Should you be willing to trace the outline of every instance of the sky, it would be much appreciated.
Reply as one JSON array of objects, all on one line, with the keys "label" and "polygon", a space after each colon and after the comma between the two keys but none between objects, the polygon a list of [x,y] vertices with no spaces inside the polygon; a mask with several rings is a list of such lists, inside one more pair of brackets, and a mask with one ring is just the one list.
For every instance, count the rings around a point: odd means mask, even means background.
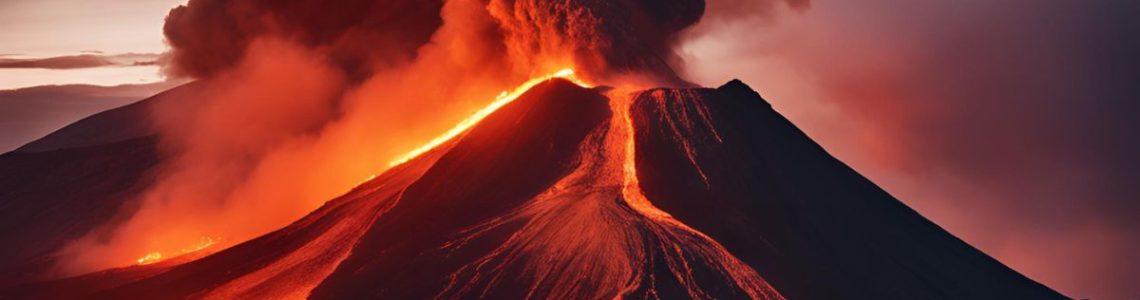
[{"label": "sky", "polygon": [[[1077,1],[1057,0],[813,0],[797,9],[750,7],[740,0],[710,0],[708,18],[685,35],[679,48],[687,78],[711,87],[739,77],[763,94],[776,108],[835,155],[944,228],[1028,276],[1075,298],[1140,299],[1140,238],[1140,184],[1136,184],[1140,147],[1133,115],[1137,110],[1138,47],[1140,2],[1104,0]],[[163,52],[162,24],[168,10],[186,0],[0,0],[0,58],[70,55],[86,51],[154,53]],[[160,81],[157,66],[119,67],[68,70],[0,69],[0,89],[64,83],[122,84]]]},{"label": "sky", "polygon": [[162,25],[167,11],[186,0],[127,0],[105,1],[75,0],[0,0],[0,46],[0,54],[18,54],[40,56],[72,54],[84,51],[100,51],[108,53],[156,53],[166,50],[162,38]]},{"label": "sky", "polygon": [[[160,53],[166,50],[162,37],[162,24],[168,11],[186,0],[127,0],[105,1],[75,0],[0,0],[0,58],[38,58],[78,54],[96,51],[108,54],[133,53]],[[109,85],[148,83],[162,80],[158,66],[126,66],[113,68],[93,68],[62,70],[40,69],[20,69],[0,68],[0,90],[52,84],[82,84]]]}]

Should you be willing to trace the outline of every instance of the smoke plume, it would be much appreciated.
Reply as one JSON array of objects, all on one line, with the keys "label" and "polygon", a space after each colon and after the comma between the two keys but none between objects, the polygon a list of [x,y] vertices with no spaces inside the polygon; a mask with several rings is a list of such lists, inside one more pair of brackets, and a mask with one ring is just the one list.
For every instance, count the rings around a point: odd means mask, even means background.
[{"label": "smoke plume", "polygon": [[237,65],[252,43],[259,38],[270,36],[288,39],[305,47],[322,51],[334,65],[354,75],[366,75],[372,68],[392,65],[411,58],[419,47],[430,40],[432,33],[443,23],[439,13],[444,2],[404,0],[393,1],[355,0],[338,1],[334,4],[316,0],[248,0],[236,1],[214,0],[193,0],[170,11],[163,31],[171,48],[171,63],[167,65],[170,74],[200,78],[208,78]]},{"label": "smoke plume", "polygon": [[591,0],[554,1],[534,0],[492,0],[489,7],[492,14],[503,28],[506,43],[512,46],[508,55],[522,65],[548,62],[552,57],[571,58],[572,62],[587,79],[604,80],[616,73],[636,73],[649,76],[665,82],[681,82],[671,68],[676,59],[671,47],[679,31],[697,22],[703,13],[705,2],[698,0],[673,0],[663,1],[631,0],[613,1]]}]

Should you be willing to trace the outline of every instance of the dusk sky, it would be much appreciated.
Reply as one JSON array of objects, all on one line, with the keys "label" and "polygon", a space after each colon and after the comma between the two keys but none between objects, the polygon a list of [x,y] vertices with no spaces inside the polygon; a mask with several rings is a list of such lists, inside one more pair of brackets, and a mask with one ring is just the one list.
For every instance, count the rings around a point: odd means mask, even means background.
[{"label": "dusk sky", "polygon": [[[110,54],[133,53],[160,53],[165,51],[161,28],[167,11],[185,0],[136,0],[114,1],[50,0],[2,0],[0,4],[0,50],[0,58],[39,58],[87,53],[94,51]],[[0,68],[0,90],[49,84],[68,84],[79,83],[103,85],[131,84],[152,82],[161,80],[157,66],[127,66],[129,67],[76,69],[72,70],[23,69]]]},{"label": "dusk sky", "polygon": [[[795,7],[750,4],[743,0],[711,0],[704,21],[684,34],[676,50],[684,60],[682,75],[704,86],[716,86],[740,77],[831,153],[955,235],[1020,272],[1071,297],[1126,300],[1140,298],[1140,178],[1134,173],[1140,169],[1140,127],[1133,114],[1140,113],[1137,72],[1140,68],[1140,1],[999,0],[871,1],[825,0],[791,1]],[[166,52],[162,29],[167,12],[186,0],[0,0],[0,58],[44,58],[96,51],[106,54]],[[97,67],[63,70],[0,68],[0,90],[52,84],[88,83],[106,86],[160,81],[158,65]],[[77,119],[75,109],[64,109],[68,116],[23,120],[37,126],[2,126],[3,145],[13,147]],[[19,117],[13,113],[0,112],[0,117]],[[1,101],[0,109],[15,110]],[[107,109],[123,101],[105,103]]]},{"label": "dusk sky", "polygon": [[154,53],[165,51],[161,28],[167,11],[185,0],[127,0],[105,1],[61,0],[5,0],[0,2],[0,34],[0,53],[36,56],[44,56],[74,54],[83,51],[100,51],[108,53],[122,53],[131,52]]}]

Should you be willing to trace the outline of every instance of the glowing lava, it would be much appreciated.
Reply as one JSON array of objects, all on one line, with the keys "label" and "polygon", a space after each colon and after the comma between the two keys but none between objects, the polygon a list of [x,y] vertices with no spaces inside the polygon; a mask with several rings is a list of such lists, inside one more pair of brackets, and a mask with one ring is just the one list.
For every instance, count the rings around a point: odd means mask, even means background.
[{"label": "glowing lava", "polygon": [[138,259],[137,262],[140,265],[144,265],[154,263],[160,261],[162,258],[162,254],[159,252],[152,252]]},{"label": "glowing lava", "polygon": [[[629,107],[637,96],[631,87],[607,93],[612,114],[610,122],[595,129],[580,146],[578,167],[536,197],[506,214],[466,229],[460,238],[449,242],[442,247],[453,252],[460,252],[486,235],[505,230],[512,230],[510,236],[484,255],[451,274],[447,286],[434,298],[439,299],[476,298],[515,288],[525,289],[526,298],[571,299],[660,299],[683,295],[693,299],[716,299],[733,295],[765,300],[784,299],[754,269],[734,256],[715,240],[681,222],[652,204],[640,189],[635,161],[635,130]],[[528,278],[521,282],[503,283],[513,276]],[[664,285],[676,285],[676,290],[658,289]]]},{"label": "glowing lava", "polygon": [[622,141],[622,145],[612,145],[613,149],[623,149],[621,157],[623,177],[622,192],[624,198],[630,206],[646,216],[665,221],[674,220],[670,215],[654,206],[642,193],[637,175],[635,156],[635,140],[633,123],[630,114],[633,96],[627,92],[615,91],[609,94],[611,109],[614,115],[609,134],[619,135],[618,141]]},{"label": "glowing lava", "polygon": [[163,260],[164,258],[175,257],[200,251],[213,245],[220,241],[220,238],[202,237],[198,243],[190,247],[181,249],[169,256],[164,256],[162,252],[151,252],[136,260],[138,265],[146,265],[156,263]]},{"label": "glowing lava", "polygon": [[[707,264],[724,276],[751,299],[784,299],[782,295],[769,285],[753,268],[737,258],[714,239],[678,220],[668,213],[655,206],[642,192],[637,174],[635,129],[631,115],[632,105],[638,94],[619,89],[609,93],[610,103],[613,116],[610,132],[614,139],[608,143],[612,154],[610,159],[620,161],[623,175],[621,194],[627,205],[650,221],[645,226],[657,242],[667,266],[693,299],[714,299],[698,283],[692,267],[693,263],[703,263]],[[625,291],[637,290],[639,286],[628,286]],[[689,256],[696,256],[695,260]]]},{"label": "glowing lava", "polygon": [[510,91],[503,91],[492,103],[476,112],[459,123],[441,135],[437,136],[427,143],[413,150],[390,162],[389,166],[396,166],[404,163],[450,140],[464,132],[477,123],[503,106],[510,103],[531,88],[545,81],[556,78],[560,78],[569,80],[581,86],[587,86],[587,84],[575,77],[574,69],[566,68],[547,75],[531,79]]}]

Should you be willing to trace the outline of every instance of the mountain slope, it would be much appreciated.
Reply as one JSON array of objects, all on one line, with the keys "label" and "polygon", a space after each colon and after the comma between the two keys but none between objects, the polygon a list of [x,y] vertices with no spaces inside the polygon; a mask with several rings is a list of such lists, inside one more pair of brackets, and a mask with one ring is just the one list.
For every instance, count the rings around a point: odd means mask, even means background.
[{"label": "mountain slope", "polygon": [[156,141],[152,138],[139,138],[103,145],[33,153],[12,152],[0,155],[0,238],[7,246],[0,249],[0,287],[41,277],[52,270],[58,251],[71,241],[114,221],[123,213],[133,211],[132,202],[155,178],[153,171],[159,160],[156,148]]},{"label": "mountain slope", "polygon": [[166,102],[195,99],[204,88],[203,83],[194,82],[179,86],[131,104],[97,113],[70,124],[43,137],[20,147],[13,152],[39,152],[62,149],[100,145],[142,137],[155,135],[157,132],[149,117],[154,106]]},{"label": "mountain slope", "polygon": [[1064,299],[1060,295],[1020,275],[940,229],[826,153],[739,81],[716,89],[658,89],[628,94],[602,88],[585,88],[557,78],[540,84],[487,117],[462,135],[367,182],[285,228],[201,258],[185,258],[160,266],[137,266],[0,290],[0,298],[163,299],[167,298],[460,299],[484,298],[495,299],[853,299]]},{"label": "mountain slope", "polygon": [[[0,248],[0,287],[40,278],[52,272],[59,251],[70,242],[88,233],[112,225],[135,211],[134,201],[155,181],[161,160],[159,155],[157,133],[149,119],[151,107],[159,102],[186,100],[196,95],[201,85],[191,83],[158,94],[138,102],[89,116],[8,153],[0,154],[0,239],[13,246]],[[88,87],[71,87],[83,90]]]},{"label": "mountain slope", "polygon": [[646,197],[678,219],[711,236],[770,280],[777,290],[792,299],[1060,299],[1064,297],[1010,269],[941,229],[830,155],[774,110],[755,92],[737,80],[718,88],[690,90],[659,89],[641,93],[632,112],[637,125],[637,165]]},{"label": "mountain slope", "polygon": [[140,100],[177,86],[177,83],[161,82],[148,84],[112,86],[108,87],[87,85],[42,86],[0,91],[0,133],[0,153],[8,152],[85,117],[110,109],[123,106]]}]

